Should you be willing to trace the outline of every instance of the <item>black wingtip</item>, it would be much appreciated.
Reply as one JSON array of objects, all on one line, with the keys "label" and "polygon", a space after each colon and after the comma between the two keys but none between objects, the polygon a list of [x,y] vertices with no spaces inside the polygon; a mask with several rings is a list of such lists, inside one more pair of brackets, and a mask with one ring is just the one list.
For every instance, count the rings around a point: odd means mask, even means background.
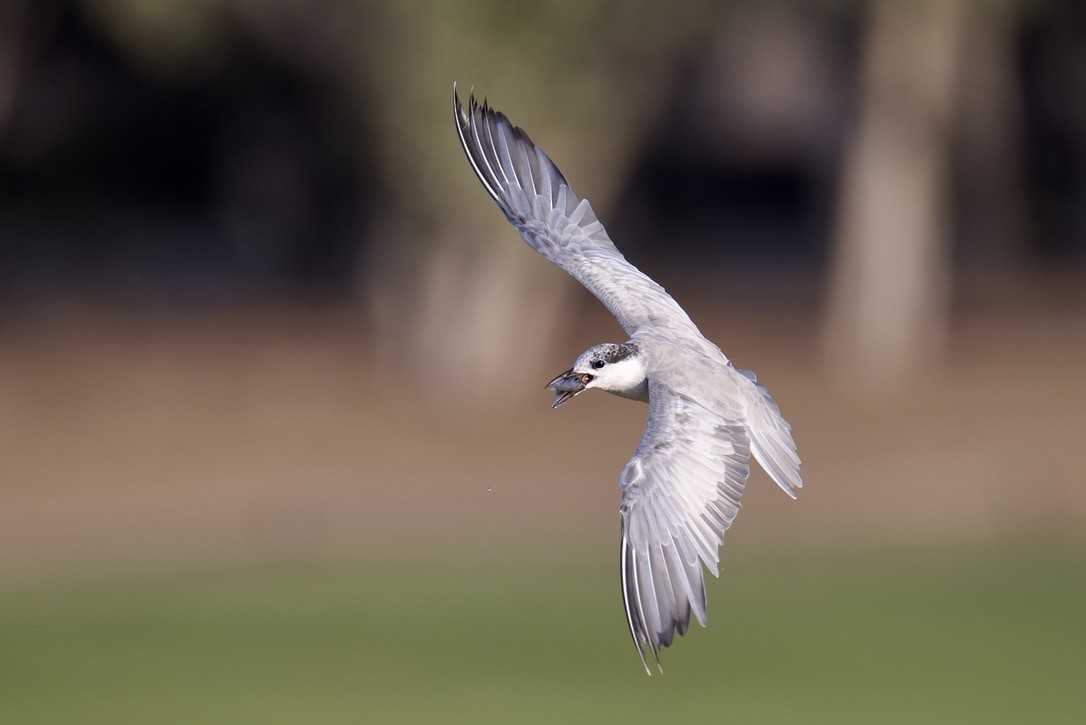
[{"label": "black wingtip", "polygon": [[457,83],[455,80],[453,83],[453,102],[454,117],[459,127],[465,120],[465,116],[462,103],[459,97]]},{"label": "black wingtip", "polygon": [[527,133],[512,123],[505,114],[491,106],[486,95],[482,96],[481,107],[472,87],[464,103],[458,95],[458,84],[453,83],[455,121],[461,146],[477,177],[487,192],[509,218],[513,213],[508,195],[510,186],[522,187],[525,193],[538,195],[546,191],[549,196],[548,204],[556,204],[561,187],[566,187],[568,195],[572,195],[568,182],[549,158],[536,147]]}]

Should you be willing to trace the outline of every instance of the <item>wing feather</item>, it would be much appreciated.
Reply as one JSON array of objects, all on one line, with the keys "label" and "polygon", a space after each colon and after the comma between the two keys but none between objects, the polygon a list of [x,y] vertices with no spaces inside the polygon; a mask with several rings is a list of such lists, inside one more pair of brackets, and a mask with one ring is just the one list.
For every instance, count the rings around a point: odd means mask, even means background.
[{"label": "wing feather", "polygon": [[627,261],[614,245],[596,216],[588,200],[577,197],[560,171],[520,128],[513,126],[505,115],[485,103],[480,107],[472,94],[466,108],[461,104],[454,85],[454,111],[460,142],[473,169],[487,191],[530,246],[578,280],[604,304],[629,334],[648,326],[667,326],[674,330],[683,330],[688,336],[701,338],[700,333],[683,310],[665,290]]},{"label": "wing feather", "polygon": [[718,575],[719,550],[724,534],[739,511],[744,485],[749,473],[750,441],[742,421],[728,421],[704,405],[656,380],[650,380],[650,415],[641,443],[620,476],[623,590],[628,625],[643,662],[646,648],[656,657],[658,647],[670,646],[676,631],[682,636],[688,629],[691,612],[703,627],[707,623],[703,566]]},{"label": "wing feather", "polygon": [[[649,629],[641,611],[639,594],[636,587],[636,568],[633,561],[634,555],[623,530],[621,550],[622,569],[621,582],[624,606],[630,632],[645,670],[651,677],[651,671],[648,665],[641,642],[637,637],[636,632]],[[632,576],[627,576],[627,572],[631,572]]]}]

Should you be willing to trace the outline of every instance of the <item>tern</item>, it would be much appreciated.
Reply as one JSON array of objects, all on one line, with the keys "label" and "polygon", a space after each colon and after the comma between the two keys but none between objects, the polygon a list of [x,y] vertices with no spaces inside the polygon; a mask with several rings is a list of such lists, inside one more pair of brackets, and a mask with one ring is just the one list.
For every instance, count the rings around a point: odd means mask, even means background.
[{"label": "tern", "polygon": [[579,355],[570,369],[555,377],[547,387],[555,393],[554,409],[588,389],[596,389],[649,404],[649,414],[641,441],[619,476],[621,590],[628,627],[645,671],[651,676],[646,650],[660,669],[659,648],[671,646],[676,631],[685,636],[692,613],[703,627],[707,624],[703,566],[718,577],[719,547],[739,510],[752,454],[778,486],[793,499],[801,486],[800,463],[789,425],[770,396],[751,371],[737,370],[720,348],[705,338],[678,303],[659,285],[627,261],[615,246],[587,200],[577,196],[552,160],[503,114],[471,95],[465,109],[453,84],[454,112],[459,140],[478,179],[528,245],[575,278],[604,304],[630,338],[624,342],[596,344]]}]

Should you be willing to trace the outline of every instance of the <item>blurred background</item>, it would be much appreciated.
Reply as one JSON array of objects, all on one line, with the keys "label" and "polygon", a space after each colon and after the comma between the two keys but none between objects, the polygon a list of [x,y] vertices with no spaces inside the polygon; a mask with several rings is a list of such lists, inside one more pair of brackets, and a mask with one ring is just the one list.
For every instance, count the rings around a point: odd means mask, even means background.
[{"label": "blurred background", "polygon": [[[295,0],[5,0],[0,7],[0,712],[3,722],[638,722],[691,716],[778,722],[1079,722],[1086,658],[1086,11],[1073,0],[567,2]],[[553,413],[542,385],[592,343],[625,338],[601,304],[524,245],[475,181],[455,138],[451,83],[487,96],[542,146],[595,209],[626,256],[665,286],[739,366],[755,369],[793,425],[808,487],[792,503],[757,470],[709,591],[709,622],[664,653],[665,675],[646,680],[626,632],[618,589],[618,473],[639,439],[646,407],[595,394]]]}]

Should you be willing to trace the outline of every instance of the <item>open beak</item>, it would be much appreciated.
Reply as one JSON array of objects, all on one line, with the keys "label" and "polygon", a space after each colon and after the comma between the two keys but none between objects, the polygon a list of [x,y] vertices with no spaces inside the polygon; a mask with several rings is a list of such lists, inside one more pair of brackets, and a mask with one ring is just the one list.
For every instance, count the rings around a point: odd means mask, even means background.
[{"label": "open beak", "polygon": [[594,377],[588,373],[574,373],[573,368],[557,375],[545,388],[557,394],[551,409],[555,409],[567,402],[578,394],[584,391]]}]

